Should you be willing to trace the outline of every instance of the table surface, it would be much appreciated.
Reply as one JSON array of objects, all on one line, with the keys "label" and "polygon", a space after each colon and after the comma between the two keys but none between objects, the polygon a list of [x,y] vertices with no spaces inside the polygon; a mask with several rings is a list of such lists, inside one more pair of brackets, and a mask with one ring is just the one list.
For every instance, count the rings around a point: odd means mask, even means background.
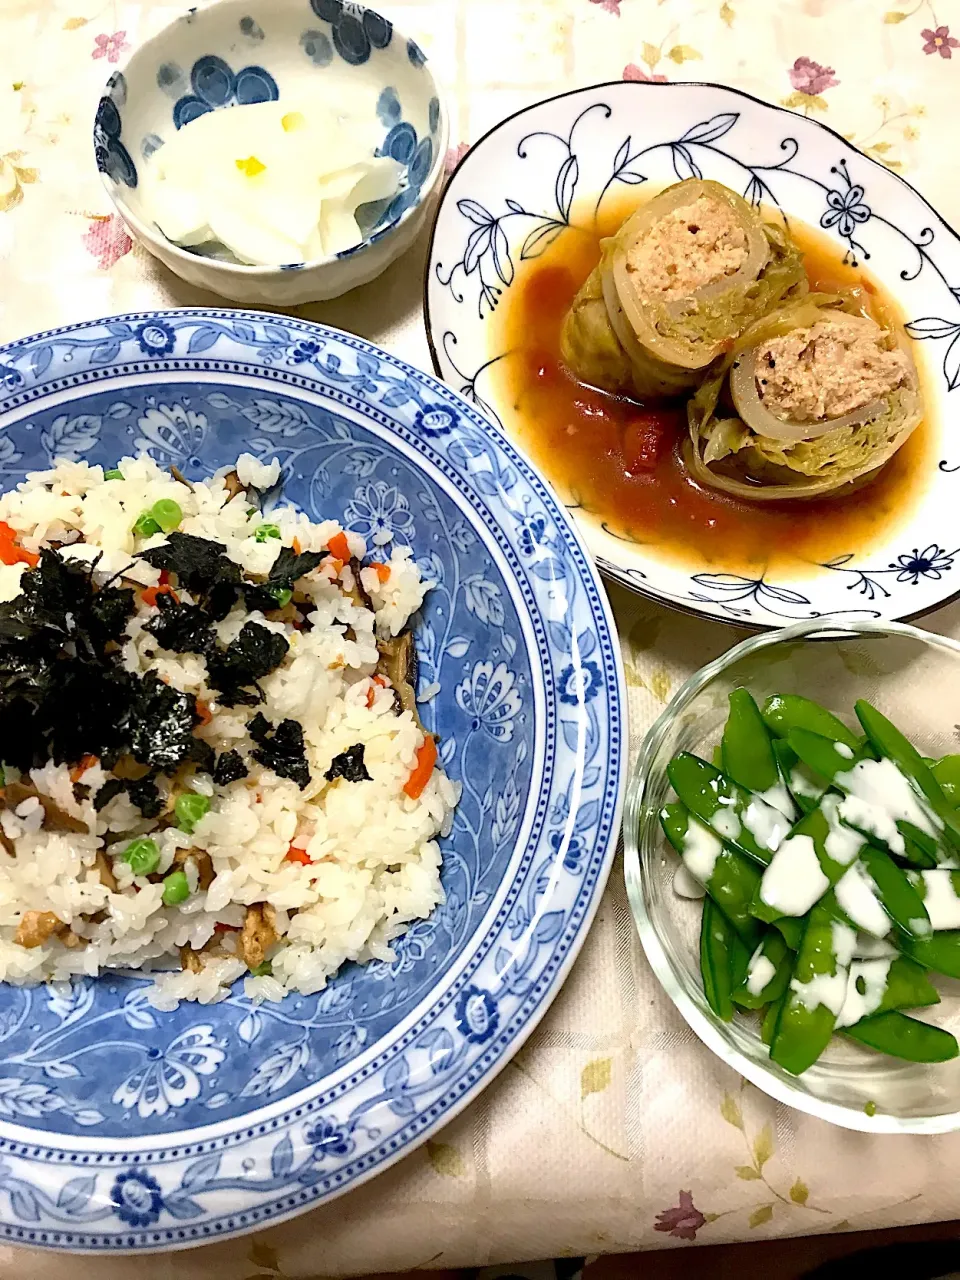
[{"label": "table surface", "polygon": [[[953,1217],[960,1213],[960,1144],[955,1137],[872,1137],[846,1132],[790,1111],[745,1084],[696,1040],[652,977],[635,936],[618,865],[582,954],[555,1005],[521,1054],[475,1104],[433,1141],[365,1187],[320,1210],[256,1236],[164,1258],[69,1259],[0,1247],[0,1280],[112,1280],[137,1272],[145,1280],[263,1280],[445,1266],[879,1227]],[[955,130],[960,88],[959,46],[960,6],[952,1],[864,0],[392,0],[383,7],[425,48],[450,96],[453,141],[462,147],[509,113],[562,89],[622,77],[722,81],[823,120],[913,182],[950,222],[960,218],[954,166],[942,152]],[[0,0],[0,341],[68,322],[157,306],[208,304],[211,298],[182,284],[130,240],[112,211],[92,162],[90,130],[95,103],[112,64],[182,10],[153,0]],[[735,629],[683,617],[612,588],[627,672],[634,746],[682,678],[740,638]],[[420,305],[423,242],[375,283],[335,302],[299,308],[300,314],[357,332],[429,369]],[[960,636],[960,606],[928,618],[927,626]]]}]

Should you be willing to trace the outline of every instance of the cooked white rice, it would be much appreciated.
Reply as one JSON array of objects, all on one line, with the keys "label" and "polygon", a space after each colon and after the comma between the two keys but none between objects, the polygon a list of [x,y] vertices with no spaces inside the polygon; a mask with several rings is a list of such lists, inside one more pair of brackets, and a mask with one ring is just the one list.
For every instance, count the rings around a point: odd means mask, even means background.
[{"label": "cooked white rice", "polygon": [[[377,640],[398,635],[428,590],[408,550],[376,547],[373,558],[390,569],[385,583],[375,569],[360,575],[374,610],[355,604],[343,591],[354,585],[351,567],[329,559],[297,584],[313,605],[309,630],[236,607],[215,629],[226,645],[251,618],[284,635],[291,648],[280,666],[260,682],[266,700],[260,707],[224,707],[208,685],[205,657],[167,651],[142,627],[158,610],[140,600],[121,657],[129,671],[149,672],[205,702],[213,718],[196,732],[219,752],[237,747],[249,769],[249,776],[220,788],[207,773],[172,780],[210,798],[210,808],[191,834],[145,819],[123,793],[96,814],[92,799],[108,776],[98,762],[71,779],[70,762],[33,769],[26,781],[87,828],[86,832],[47,831],[39,800],[0,809],[0,824],[14,855],[0,850],[0,980],[24,985],[117,968],[153,971],[150,999],[158,1008],[174,1008],[180,999],[214,1002],[227,995],[225,985],[249,970],[236,953],[249,908],[268,903],[275,913],[270,976],[246,977],[247,995],[279,1000],[290,990],[313,994],[348,960],[392,959],[391,940],[443,901],[437,835],[448,833],[460,789],[437,766],[417,800],[403,792],[425,738],[410,710],[397,715],[392,688],[373,681],[378,661]],[[243,492],[230,499],[223,475],[188,488],[146,456],[118,462],[123,478],[106,481],[101,467],[65,461],[0,497],[0,519],[16,531],[21,547],[36,552],[53,543],[73,543],[63,554],[97,564],[93,580],[101,585],[117,573],[146,587],[157,585],[160,572],[132,554],[166,541],[163,533],[144,540],[131,532],[138,515],[161,499],[174,499],[184,511],[180,531],[224,543],[229,557],[249,575],[265,575],[284,545],[322,552],[341,526],[333,520],[317,524],[290,507],[277,508],[266,519],[280,527],[281,539],[254,540],[261,518]],[[258,710],[274,723],[290,717],[302,725],[311,780],[304,790],[254,761],[246,724]],[[191,894],[179,906],[164,906],[158,875],[169,871],[178,848],[208,853],[214,874],[207,890],[201,889],[195,860],[185,863]],[[135,876],[121,854],[131,839],[147,833],[158,843],[161,863],[152,877]],[[325,780],[332,759],[355,744],[363,744],[370,781]],[[66,929],[35,946],[14,941],[29,912],[53,913]],[[262,489],[276,482],[280,470],[244,455],[236,467],[241,482]],[[17,597],[23,564],[0,567],[0,601]],[[103,884],[94,861],[105,848],[117,883],[116,893]],[[179,966],[186,946],[199,955],[199,973]],[[363,537],[346,532],[353,557],[367,556]],[[78,800],[76,781],[90,793]],[[7,783],[20,777],[8,768]]]}]

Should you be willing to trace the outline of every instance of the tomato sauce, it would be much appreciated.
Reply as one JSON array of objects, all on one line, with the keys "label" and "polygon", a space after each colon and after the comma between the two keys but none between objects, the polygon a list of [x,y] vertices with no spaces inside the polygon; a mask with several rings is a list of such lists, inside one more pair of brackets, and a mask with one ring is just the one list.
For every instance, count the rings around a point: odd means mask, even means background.
[{"label": "tomato sauce", "polygon": [[[490,370],[499,383],[495,403],[505,408],[504,421],[569,503],[592,513],[615,536],[655,548],[657,556],[681,563],[710,564],[735,573],[788,562],[794,574],[848,552],[861,552],[889,534],[915,504],[933,467],[934,432],[924,422],[872,482],[848,495],[811,500],[753,504],[698,485],[688,474],[680,450],[687,433],[685,404],[681,401],[640,404],[579,384],[565,369],[560,358],[560,333],[565,315],[579,288],[599,259],[599,239],[614,232],[634,205],[614,208],[595,231],[567,229],[538,260],[521,264],[518,277],[501,302],[497,350],[510,352]],[[806,268],[812,290],[860,287],[868,309],[879,318],[899,318],[898,308],[882,287],[862,270],[843,264],[835,242],[791,219],[790,233],[806,254]]]}]

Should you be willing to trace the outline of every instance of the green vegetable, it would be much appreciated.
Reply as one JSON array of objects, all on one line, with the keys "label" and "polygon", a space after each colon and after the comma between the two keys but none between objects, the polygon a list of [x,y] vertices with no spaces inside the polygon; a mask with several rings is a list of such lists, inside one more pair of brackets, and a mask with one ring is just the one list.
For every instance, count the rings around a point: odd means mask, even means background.
[{"label": "green vegetable", "polygon": [[960,980],[960,930],[936,932],[933,936],[917,940],[901,936],[897,938],[897,943],[903,952],[925,968]]},{"label": "green vegetable", "polygon": [[[671,784],[685,807],[718,834],[725,844],[736,848],[763,866],[768,865],[773,856],[773,849],[760,845],[743,823],[743,817],[752,799],[750,793],[739,787],[713,766],[693,754],[685,752],[679,754],[668,764],[667,771]],[[788,822],[781,814],[780,837],[786,834]]]},{"label": "green vegetable", "polygon": [[203,795],[191,792],[186,792],[179,795],[175,802],[175,812],[178,827],[189,834],[193,832],[197,824],[210,809],[210,799]]},{"label": "green vegetable", "polygon": [[877,1014],[898,1009],[924,1007],[940,1003],[940,995],[930,981],[921,965],[901,954],[892,960],[887,978],[887,984]]},{"label": "green vegetable", "polygon": [[722,1021],[731,1021],[734,1011],[731,995],[735,987],[739,986],[750,955],[732,926],[709,897],[704,899],[700,937],[700,965],[705,997],[710,1008]]},{"label": "green vegetable", "polygon": [[[754,863],[734,849],[724,846],[715,861],[712,873],[704,887],[750,949],[755,947],[760,936],[761,927],[756,919],[751,916],[749,908],[759,883],[760,874]],[[681,803],[673,803],[665,806],[660,815],[661,825],[670,843],[686,864],[685,847],[690,823],[697,823]],[[714,839],[720,839],[706,827],[703,833]]]},{"label": "green vegetable", "polygon": [[858,751],[853,748],[846,748],[855,752],[851,759],[837,751],[837,743],[832,739],[803,728],[789,730],[787,742],[805,765],[828,782],[840,785],[837,781],[838,776],[852,769],[860,757]]},{"label": "green vegetable", "polygon": [[866,844],[860,854],[862,865],[876,885],[876,895],[885,912],[897,928],[910,939],[919,940],[929,937],[932,929],[927,911],[915,886],[911,884],[906,875],[884,851]]},{"label": "green vegetable", "polygon": [[807,813],[816,808],[822,796],[828,789],[829,785],[827,781],[814,773],[802,763],[796,753],[785,739],[773,738],[772,746],[783,782],[790,791],[796,804],[802,813]]},{"label": "green vegetable", "polygon": [[945,756],[931,765],[931,771],[948,801],[956,807],[960,804],[960,755],[954,754]]},{"label": "green vegetable", "polygon": [[176,501],[169,499],[163,499],[156,502],[150,510],[150,514],[163,532],[169,533],[178,528],[183,518],[183,513],[181,507]]},{"label": "green vegetable", "polygon": [[776,694],[770,696],[763,705],[761,714],[769,730],[780,738],[786,738],[793,729],[802,729],[819,735],[835,742],[840,741],[856,752],[860,745],[860,738],[837,717],[819,704],[800,695],[790,694]]},{"label": "green vegetable", "polygon": [[864,1105],[864,1112],[867,1116],[872,1117],[876,1115],[877,1111],[877,1104],[871,1100]]},{"label": "green vegetable", "polygon": [[899,1012],[892,1011],[871,1016],[844,1030],[844,1034],[859,1042],[889,1055],[910,1061],[924,1063],[944,1062],[957,1057],[960,1049],[954,1036],[943,1029],[911,1018]]},{"label": "green vegetable", "polygon": [[780,779],[778,765],[772,748],[770,735],[753,698],[746,689],[738,688],[729,694],[729,713],[723,733],[721,748],[724,773],[738,785],[752,792],[762,793],[776,786]]},{"label": "green vegetable", "polygon": [[288,588],[275,588],[272,588],[272,594],[277,603],[277,607],[282,608],[286,606],[292,598],[293,594],[292,590]]},{"label": "green vegetable", "polygon": [[167,875],[163,882],[162,901],[165,906],[175,906],[187,900],[190,896],[190,890],[186,875],[183,871],[177,870]]},{"label": "green vegetable", "polygon": [[159,848],[155,841],[145,836],[131,841],[120,857],[129,864],[134,874],[143,876],[152,874],[156,870],[160,857]]},{"label": "green vegetable", "polygon": [[255,541],[259,543],[263,543],[270,539],[278,539],[282,536],[279,527],[275,524],[261,524],[255,534]]},{"label": "green vegetable", "polygon": [[[834,998],[838,1011],[841,1006],[848,968],[840,962],[836,950],[837,930],[845,928],[831,919],[829,894],[812,908],[794,968],[790,989],[779,1016],[771,1048],[771,1059],[791,1074],[798,1075],[813,1065],[827,1046],[833,1031],[837,1014],[818,998],[826,987]],[[821,992],[805,987],[821,979],[827,980],[818,982]]]},{"label": "green vegetable", "polygon": [[268,976],[272,976],[272,963],[269,961],[265,961],[251,970],[250,969],[251,976],[257,977]]},{"label": "green vegetable", "polygon": [[[732,999],[735,1004],[747,1009],[758,1009],[770,1003],[778,1002],[788,988],[793,966],[793,957],[782,935],[772,929],[764,937],[749,963],[746,977],[732,994]],[[774,974],[764,988],[756,996],[748,990],[749,973],[757,957],[763,957],[774,966]]]},{"label": "green vegetable", "polygon": [[144,537],[149,537],[161,532],[161,526],[149,512],[144,512],[138,518],[133,527],[133,532],[139,536]]},{"label": "green vegetable", "polygon": [[772,1043],[782,1006],[786,999],[786,994],[778,1001],[771,1003],[764,1012],[761,1027],[761,1041],[769,1047]]},{"label": "green vegetable", "polygon": [[944,794],[936,778],[917,750],[893,724],[868,702],[860,700],[855,703],[855,710],[863,728],[876,750],[883,756],[891,760],[916,786],[943,824],[945,837],[954,847],[960,849],[960,815]]},{"label": "green vegetable", "polygon": [[118,469],[114,468],[104,472],[104,480],[108,481],[119,480],[123,480],[124,478],[122,472]]},{"label": "green vegetable", "polygon": [[[835,839],[838,831],[854,840],[858,839],[857,834],[846,830],[838,822],[835,812],[838,797],[834,793],[824,797],[819,807],[803,816],[796,824],[780,847],[783,858],[789,856],[791,847],[787,842],[797,837],[808,837],[812,842],[820,867],[828,883],[824,891],[838,882],[858,855],[859,851],[853,852],[847,862],[836,861],[827,851],[828,840],[833,832]],[[751,913],[759,919],[769,923],[777,923],[785,913],[778,908],[769,904],[763,898],[763,879],[751,907]],[[860,850],[866,842],[860,837]]]}]

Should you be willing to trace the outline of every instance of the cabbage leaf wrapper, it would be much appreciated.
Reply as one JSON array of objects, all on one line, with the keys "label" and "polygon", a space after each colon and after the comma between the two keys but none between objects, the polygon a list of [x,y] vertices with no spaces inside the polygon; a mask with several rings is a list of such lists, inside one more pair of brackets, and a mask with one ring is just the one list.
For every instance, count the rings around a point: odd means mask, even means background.
[{"label": "cabbage leaf wrapper", "polygon": [[801,253],[781,227],[768,223],[738,195],[717,182],[691,179],[666,189],[625,221],[616,235],[601,242],[601,262],[581,287],[565,319],[560,348],[566,365],[580,380],[614,393],[645,399],[679,396],[698,386],[713,362],[723,355],[748,325],[789,298],[801,296],[807,288]]},{"label": "cabbage leaf wrapper", "polygon": [[741,335],[688,402],[689,441],[684,451],[690,472],[699,483],[753,502],[818,497],[866,482],[895,454],[923,419],[918,372],[905,339],[896,330],[862,314],[854,295],[810,293],[758,320]]}]

